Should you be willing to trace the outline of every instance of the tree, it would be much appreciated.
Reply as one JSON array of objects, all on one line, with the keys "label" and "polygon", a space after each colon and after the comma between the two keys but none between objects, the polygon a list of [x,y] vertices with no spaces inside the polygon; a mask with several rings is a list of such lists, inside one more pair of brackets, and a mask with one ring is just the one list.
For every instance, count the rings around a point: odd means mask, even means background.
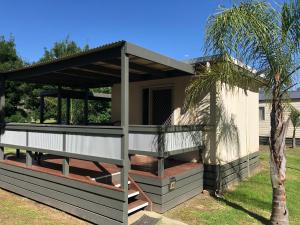
[{"label": "tree", "polygon": [[[253,76],[258,80],[264,79],[262,85],[266,92],[270,93],[272,100],[271,104],[270,157],[271,180],[273,192],[271,220],[271,224],[289,224],[285,185],[286,175],[285,138],[288,125],[288,121],[284,121],[283,110],[284,101],[288,98],[287,91],[296,84],[294,80],[300,67],[299,59],[300,39],[300,0],[295,0],[286,2],[281,6],[276,9],[268,3],[264,1],[246,1],[246,0],[227,8],[221,7],[219,12],[209,17],[206,32],[206,39],[205,46],[206,54],[213,54],[218,55],[222,58],[222,62],[217,62],[210,69],[203,72],[193,81],[187,91],[189,96],[188,101],[192,103],[197,100],[197,95],[210,88],[216,81],[227,84],[232,87],[237,84],[243,83],[248,86],[251,81],[248,77]],[[257,71],[255,75],[249,75],[246,70],[236,66],[238,60],[250,66]]]},{"label": "tree", "polygon": [[[5,81],[6,97],[6,101],[5,108],[6,120],[14,122],[25,122],[27,119],[27,113],[23,106],[21,99],[24,94],[24,86],[17,82],[11,81]],[[4,36],[0,36],[0,71],[6,71],[19,68],[25,65],[23,61],[17,54],[15,43],[13,36],[11,36],[7,41]]]},{"label": "tree", "polygon": [[[44,62],[52,60],[57,59],[70,55],[84,51],[89,49],[88,44],[81,48],[77,45],[75,41],[70,40],[67,36],[65,39],[54,43],[53,47],[49,49],[45,48],[44,54],[38,62]],[[40,85],[32,84],[27,87],[35,91],[31,91],[32,95],[27,97],[25,101],[25,107],[30,109],[30,115],[32,119],[36,121],[38,119],[39,111],[39,94],[42,90],[49,89],[55,89],[57,88],[49,85]],[[89,104],[89,120],[93,123],[98,123],[107,122],[110,118],[110,104],[106,102],[90,101]],[[83,100],[73,99],[71,102],[71,124],[82,124],[84,121],[84,104]],[[45,98],[45,119],[51,119],[56,118],[56,114],[57,112],[56,108],[57,102],[52,98]],[[66,120],[66,105],[64,101],[62,104],[62,120]],[[110,88],[99,88],[90,91],[110,93]]]},{"label": "tree", "polygon": [[[44,54],[38,62],[44,62],[60,58],[86,50],[90,47],[86,45],[81,49],[74,41],[70,40],[68,35],[66,38],[60,41],[55,42],[52,48],[49,49],[45,48],[44,50]],[[25,108],[29,109],[30,113],[30,117],[35,121],[39,118],[39,107],[40,103],[39,99],[39,95],[42,90],[56,89],[56,87],[49,85],[30,84],[26,86],[28,90],[30,89],[34,91],[28,92],[32,95],[27,95],[24,99],[25,104]],[[45,98],[45,112],[44,119],[51,119],[56,118],[56,112],[57,114],[56,106],[56,102],[49,98]],[[83,104],[79,104],[76,100],[73,105],[75,117],[83,113],[78,112]],[[65,108],[65,104],[63,102],[63,108]],[[63,118],[66,115],[62,114]]]},{"label": "tree", "polygon": [[300,127],[300,111],[293,107],[291,109],[290,115],[290,119],[293,126],[293,133],[292,144],[292,148],[295,148],[296,146],[296,137],[295,139],[296,134],[296,130],[299,125]]},{"label": "tree", "polygon": [[76,53],[90,49],[88,45],[86,45],[82,48],[81,48],[77,45],[75,41],[70,40],[69,36],[68,35],[65,39],[54,43],[53,47],[50,50],[46,48],[44,50],[44,54],[39,61],[42,62],[46,61],[60,58]]}]

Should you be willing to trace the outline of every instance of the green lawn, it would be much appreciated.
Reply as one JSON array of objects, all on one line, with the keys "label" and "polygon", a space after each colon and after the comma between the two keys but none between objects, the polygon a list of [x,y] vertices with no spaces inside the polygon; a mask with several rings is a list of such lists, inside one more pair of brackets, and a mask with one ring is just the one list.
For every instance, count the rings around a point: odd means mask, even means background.
[{"label": "green lawn", "polygon": [[[268,163],[269,154],[266,147],[262,146],[261,157],[261,166],[262,170],[258,174],[243,182],[234,190],[225,194],[223,199],[216,199],[206,195],[200,195],[195,198],[168,212],[166,216],[186,222],[188,224],[205,224],[209,225],[222,224],[230,225],[243,224],[267,224],[270,216],[272,191],[270,181]],[[299,193],[300,187],[300,149],[293,150],[288,148],[287,153],[288,160],[287,167],[287,179],[286,186],[287,190],[288,206],[290,217],[290,223],[295,225],[300,223],[300,197]]]}]

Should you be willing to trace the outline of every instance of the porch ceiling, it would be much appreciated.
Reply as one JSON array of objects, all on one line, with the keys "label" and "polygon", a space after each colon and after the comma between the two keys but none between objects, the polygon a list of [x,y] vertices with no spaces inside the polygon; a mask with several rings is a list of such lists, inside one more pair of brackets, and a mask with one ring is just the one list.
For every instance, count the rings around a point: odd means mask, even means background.
[{"label": "porch ceiling", "polygon": [[125,41],[120,41],[110,44],[101,46],[81,53],[75,54],[59,59],[36,64],[20,69],[10,71],[0,74],[7,80],[22,81],[22,82],[43,84],[58,85],[69,87],[88,88],[110,86],[121,81],[121,51],[123,47],[125,52],[129,57],[129,75],[130,82],[166,78],[170,77],[190,75],[194,74],[194,70],[193,66],[183,62],[177,61],[162,55],[153,52]]},{"label": "porch ceiling", "polygon": [[[86,97],[86,93],[83,91],[74,90],[70,90],[62,89],[59,94],[59,90],[46,90],[41,92],[40,95],[40,96],[45,97],[58,97],[60,94],[61,98],[80,99],[85,99]],[[111,94],[102,93],[98,93],[88,92],[87,98],[89,99],[87,100],[96,100],[107,101],[111,101]]]}]

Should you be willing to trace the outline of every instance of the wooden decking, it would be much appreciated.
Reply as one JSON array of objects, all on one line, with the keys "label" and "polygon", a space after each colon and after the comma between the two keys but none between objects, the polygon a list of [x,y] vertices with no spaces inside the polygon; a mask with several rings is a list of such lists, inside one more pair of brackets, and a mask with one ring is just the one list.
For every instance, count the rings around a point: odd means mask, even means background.
[{"label": "wooden decking", "polygon": [[[115,219],[117,214],[117,223],[122,220],[122,209],[124,202],[122,195],[123,191],[120,187],[120,168],[115,165],[74,159],[70,159],[69,175],[63,175],[62,170],[63,157],[58,156],[48,155],[44,155],[40,161],[33,159],[32,166],[26,166],[25,154],[21,152],[19,159],[14,153],[9,153],[5,154],[5,160],[0,161],[0,187],[11,190],[17,193],[38,201],[44,197],[43,203],[56,207],[57,204],[67,204],[60,209],[78,216],[79,212],[73,213],[78,208],[73,208],[74,203],[79,208],[86,219],[97,223],[104,218],[108,217],[107,224],[114,224],[110,219]],[[163,177],[157,176],[157,159],[152,157],[137,155],[131,157],[131,166],[129,184],[130,189],[127,197],[138,201],[129,201],[129,213],[144,207],[147,201],[154,211],[162,213],[170,209],[196,195],[203,190],[203,165],[199,163],[195,163],[185,162],[169,158],[165,160],[165,171]],[[94,208],[94,199],[101,198],[96,202],[104,207],[108,208],[112,207],[114,211],[110,214],[110,210],[102,212],[101,210],[96,212]],[[97,215],[93,220],[89,212],[94,210]],[[91,189],[97,194],[91,197],[89,193]],[[170,188],[171,182],[175,182],[175,189]],[[146,199],[135,197],[142,194]],[[108,193],[107,197],[101,197],[104,193]],[[133,188],[134,185],[138,185],[139,189]],[[139,200],[145,201],[141,205]],[[78,187],[80,190],[77,195]],[[117,195],[118,199],[114,200]],[[135,183],[132,187],[131,183]]]},{"label": "wooden decking", "polygon": [[[95,185],[98,185],[114,189],[119,189],[119,175],[120,169],[114,165],[103,163],[95,163],[93,162],[75,159],[70,159],[70,172],[67,178]],[[203,165],[196,163],[184,162],[172,159],[166,159],[165,166],[165,173],[164,177],[157,176],[157,159],[151,157],[138,155],[131,157],[131,169],[128,174],[143,176],[158,179],[164,179],[199,167]],[[44,155],[38,164],[38,160],[33,160],[33,163],[31,167],[26,167],[25,160],[25,154],[21,154],[19,159],[13,154],[6,154],[5,160],[1,162],[7,164],[29,169],[35,171],[53,175],[63,177],[67,177],[62,174],[62,157],[49,155]]]}]

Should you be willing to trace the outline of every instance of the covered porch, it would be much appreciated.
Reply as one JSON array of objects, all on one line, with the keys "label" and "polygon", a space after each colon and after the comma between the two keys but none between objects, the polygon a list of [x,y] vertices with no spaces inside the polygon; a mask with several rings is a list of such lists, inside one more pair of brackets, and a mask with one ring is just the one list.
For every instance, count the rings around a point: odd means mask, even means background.
[{"label": "covered porch", "polygon": [[[201,184],[203,168],[202,164],[197,162],[193,163],[179,160],[174,156],[188,152],[199,151],[203,146],[202,127],[195,125],[186,126],[162,125],[139,125],[129,124],[129,90],[129,82],[147,81],[179,76],[190,76],[194,74],[193,66],[169,58],[124,41],[120,41],[50,62],[42,63],[1,74],[0,91],[1,128],[0,145],[0,187],[10,189],[17,193],[53,206],[95,223],[100,224],[126,224],[128,214],[132,213],[137,209],[155,206],[157,210],[163,212],[181,201],[177,198],[190,188],[189,196],[201,191]],[[5,80],[52,85],[58,86],[58,92],[51,94],[58,98],[58,104],[62,97],[75,97],[75,92],[64,93],[62,87],[77,88],[84,90],[84,95],[77,93],[80,98],[89,100],[89,88],[102,87],[110,87],[115,84],[120,84],[120,121],[112,121],[111,126],[91,125],[62,125],[59,104],[57,124],[25,124],[5,123]],[[43,122],[43,105],[41,97],[41,122]],[[15,155],[12,151],[6,152],[6,148],[15,149]],[[132,200],[138,191],[139,197]],[[95,203],[94,198],[100,199]],[[87,193],[92,192],[94,197]]]}]

